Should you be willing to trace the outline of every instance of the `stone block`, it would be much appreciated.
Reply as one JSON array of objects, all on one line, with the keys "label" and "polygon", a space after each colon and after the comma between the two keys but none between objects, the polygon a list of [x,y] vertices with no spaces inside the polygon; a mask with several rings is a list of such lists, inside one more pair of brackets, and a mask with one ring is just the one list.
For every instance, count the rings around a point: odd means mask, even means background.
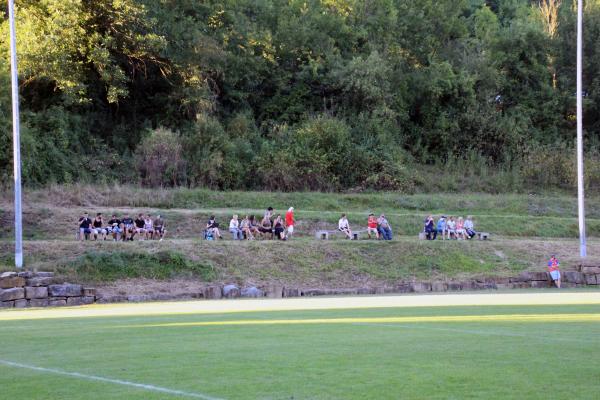
[{"label": "stone block", "polygon": [[113,295],[115,296],[110,296],[102,297],[98,298],[97,302],[100,303],[113,303],[126,302],[127,300],[127,296],[119,295]]},{"label": "stone block", "polygon": [[9,272],[11,271],[7,272],[0,273],[0,279],[9,278],[15,277],[19,275],[15,272]]},{"label": "stone block", "polygon": [[28,300],[26,299],[18,299],[20,300],[15,300],[15,304],[14,307],[17,308],[26,308],[28,305]]},{"label": "stone block", "polygon": [[29,286],[46,286],[50,285],[53,281],[53,277],[34,277],[26,280],[26,285]]},{"label": "stone block", "polygon": [[95,297],[93,296],[85,296],[80,299],[82,299],[82,303],[87,305],[89,304],[93,304],[95,301]]},{"label": "stone block", "polygon": [[85,288],[84,286],[83,291],[83,296],[90,297],[95,297],[96,295],[96,289],[94,288]]},{"label": "stone block", "polygon": [[50,272],[38,271],[40,272],[36,272],[35,275],[37,277],[46,277],[50,278],[54,277],[54,272]]},{"label": "stone block", "polygon": [[381,294],[385,294],[386,292],[386,287],[379,287],[379,286],[374,288],[374,294],[380,295]]},{"label": "stone block", "polygon": [[265,296],[268,298],[282,298],[283,296],[284,287],[279,285],[271,285],[264,288]]},{"label": "stone block", "polygon": [[204,298],[209,299],[221,299],[222,297],[222,291],[220,287],[218,286],[207,286],[209,287],[204,288],[203,295],[204,293]]},{"label": "stone block", "polygon": [[65,306],[67,305],[67,301],[62,299],[51,299],[48,301],[48,305],[51,306]]},{"label": "stone block", "polygon": [[78,306],[83,304],[82,299],[82,297],[68,297],[67,300],[67,305],[72,306]]},{"label": "stone block", "polygon": [[237,286],[232,284],[228,284],[223,287],[222,292],[223,293],[223,297],[229,298],[233,298],[241,296],[240,295],[240,290]]},{"label": "stone block", "polygon": [[0,308],[10,308],[14,307],[14,301],[4,301],[0,302]]},{"label": "stone block", "polygon": [[356,290],[356,294],[359,295],[366,295],[375,294],[377,293],[376,288],[360,288]]},{"label": "stone block", "polygon": [[31,287],[27,286],[29,287],[25,287],[25,298],[30,299],[34,299],[47,298],[48,296],[48,288],[46,287]]},{"label": "stone block", "polygon": [[29,271],[22,271],[17,274],[18,276],[27,279],[32,278],[34,276],[33,272]]},{"label": "stone block", "polygon": [[431,290],[437,292],[442,292],[447,290],[448,286],[445,282],[433,282],[431,285]]},{"label": "stone block", "polygon": [[14,277],[10,277],[0,278],[0,289],[5,289],[25,286],[25,282],[26,282],[25,278],[20,277],[16,276],[12,276]]},{"label": "stone block", "polygon": [[25,292],[23,288],[11,288],[9,289],[0,289],[0,301],[10,301],[14,300],[23,299],[25,295]]},{"label": "stone block", "polygon": [[529,272],[525,272],[520,275],[520,276],[525,278],[522,280],[529,281],[545,281],[549,280],[549,274],[546,272],[535,271],[531,271]]},{"label": "stone block", "polygon": [[153,300],[157,300],[159,299],[154,299],[153,296],[147,295],[130,295],[128,296],[127,297],[127,301],[130,302],[145,302]]},{"label": "stone block", "polygon": [[240,293],[242,298],[243,297],[247,297],[254,298],[264,297],[264,292],[261,290],[255,287],[246,287],[248,288],[243,288]]},{"label": "stone block", "polygon": [[496,283],[496,289],[501,290],[503,290],[511,288],[510,283]]},{"label": "stone block", "polygon": [[462,290],[473,290],[474,288],[474,282],[472,281],[463,281],[465,282],[461,282],[460,284],[462,288]]},{"label": "stone block", "polygon": [[47,307],[49,303],[48,297],[43,299],[31,299],[30,302],[30,306],[33,307]]},{"label": "stone block", "polygon": [[596,285],[597,283],[597,279],[595,274],[585,274],[584,276],[585,280],[585,283],[588,285]]},{"label": "stone block", "polygon": [[402,282],[403,283],[399,283],[394,287],[393,292],[394,293],[408,293],[412,291],[412,286],[410,283],[406,283]]},{"label": "stone block", "polygon": [[552,282],[550,281],[531,281],[530,283],[530,287],[533,288],[547,288],[551,286]]},{"label": "stone block", "polygon": [[584,274],[600,274],[600,267],[596,266],[584,266],[581,268],[581,272]]},{"label": "stone block", "polygon": [[410,284],[410,291],[413,292],[419,292],[417,293],[431,291],[431,284],[426,282],[414,282]]},{"label": "stone block", "polygon": [[449,282],[448,285],[448,290],[453,291],[458,291],[462,290],[462,286],[460,282]]},{"label": "stone block", "polygon": [[61,296],[68,297],[77,297],[82,295],[82,286],[80,285],[69,284],[65,283],[60,285],[49,285],[48,288],[49,295],[55,297]]},{"label": "stone block", "polygon": [[283,293],[283,297],[300,297],[301,293],[300,289],[296,288],[290,288],[284,287]]},{"label": "stone block", "polygon": [[563,280],[566,282],[579,283],[583,283],[584,281],[584,276],[581,272],[575,271],[564,271],[563,274]]},{"label": "stone block", "polygon": [[302,296],[308,297],[317,296],[322,296],[327,294],[325,290],[317,289],[305,289],[307,290],[302,290],[301,295]]}]

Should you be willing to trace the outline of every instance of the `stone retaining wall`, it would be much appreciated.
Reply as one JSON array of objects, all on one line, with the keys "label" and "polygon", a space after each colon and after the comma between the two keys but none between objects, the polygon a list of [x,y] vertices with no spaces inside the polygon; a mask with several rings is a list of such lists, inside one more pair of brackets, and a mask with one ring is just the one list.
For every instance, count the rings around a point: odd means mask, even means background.
[{"label": "stone retaining wall", "polygon": [[51,272],[34,272],[27,271],[23,272],[5,272],[0,275],[0,308],[16,308],[35,307],[58,306],[73,306],[96,303],[96,290],[92,288],[86,288],[81,285],[65,283],[61,284],[56,284],[54,280],[54,274]]},{"label": "stone retaining wall", "polygon": [[[0,307],[17,307],[71,306],[96,303],[136,302],[159,301],[181,299],[213,299],[249,297],[254,298],[275,298],[319,296],[412,293],[500,289],[534,288],[548,288],[554,286],[548,272],[524,272],[515,277],[501,278],[487,278],[459,281],[417,281],[399,282],[394,285],[357,288],[339,288],[331,289],[290,287],[282,285],[273,285],[262,287],[239,287],[233,284],[223,285],[209,285],[200,290],[174,296],[167,293],[160,293],[153,295],[128,295],[105,296],[93,289],[70,283],[55,284],[53,274],[49,272],[7,272],[0,275]],[[574,269],[562,272],[562,287],[600,286],[600,266],[590,265],[576,265]]]}]

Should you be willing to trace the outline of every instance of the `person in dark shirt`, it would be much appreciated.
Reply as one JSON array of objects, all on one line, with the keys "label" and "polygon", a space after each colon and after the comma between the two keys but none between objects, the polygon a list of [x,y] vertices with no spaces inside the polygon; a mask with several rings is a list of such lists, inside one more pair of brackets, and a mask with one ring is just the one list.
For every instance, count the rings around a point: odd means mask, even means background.
[{"label": "person in dark shirt", "polygon": [[154,232],[155,238],[158,237],[160,242],[161,241],[162,241],[166,233],[166,225],[165,221],[162,217],[161,215],[158,215],[156,219],[154,221]]},{"label": "person in dark shirt", "polygon": [[216,221],[215,216],[211,216],[207,223],[206,227],[206,231],[210,233],[220,239],[223,239],[220,233],[219,227],[219,223],[217,222]]},{"label": "person in dark shirt", "polygon": [[79,240],[84,241],[82,240],[87,239],[88,235],[92,233],[91,224],[92,226],[92,221],[89,217],[89,215],[86,211],[79,219]]},{"label": "person in dark shirt", "polygon": [[117,215],[112,215],[112,217],[108,222],[108,226],[107,231],[111,233],[112,233],[113,239],[115,241],[119,240],[119,234],[123,233],[121,222],[116,216]]},{"label": "person in dark shirt", "polygon": [[124,218],[122,219],[123,229],[123,234],[122,236],[124,241],[129,240],[133,240],[134,230],[134,222],[132,218],[126,213],[125,215],[124,213]]},{"label": "person in dark shirt", "polygon": [[136,217],[134,222],[135,224],[135,229],[131,238],[132,241],[135,235],[136,234],[140,234],[140,240],[143,240],[144,236],[145,231],[146,233],[145,227],[145,223],[144,219],[143,214],[139,214],[137,219]]},{"label": "person in dark shirt", "polygon": [[102,215],[102,213],[97,213],[97,214],[92,223],[92,234],[95,240],[98,240],[98,236],[101,235],[103,240],[106,240],[107,229],[103,228],[104,223]]}]

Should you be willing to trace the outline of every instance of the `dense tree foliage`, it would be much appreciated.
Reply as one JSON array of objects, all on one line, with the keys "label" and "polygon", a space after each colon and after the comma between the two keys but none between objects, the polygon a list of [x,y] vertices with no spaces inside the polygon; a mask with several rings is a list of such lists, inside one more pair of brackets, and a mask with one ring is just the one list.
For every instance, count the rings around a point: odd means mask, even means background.
[{"label": "dense tree foliage", "polygon": [[[118,181],[157,185],[184,185],[220,188],[258,188],[280,190],[337,190],[351,188],[410,190],[426,183],[422,171],[463,163],[508,174],[522,184],[558,185],[571,183],[575,103],[575,1],[569,0],[148,0],[18,0],[17,19],[23,140],[24,178],[28,184],[81,181]],[[588,0],[585,12],[585,127],[592,163],[600,143],[600,1]],[[7,16],[0,26],[0,179],[8,180],[12,169]]]}]

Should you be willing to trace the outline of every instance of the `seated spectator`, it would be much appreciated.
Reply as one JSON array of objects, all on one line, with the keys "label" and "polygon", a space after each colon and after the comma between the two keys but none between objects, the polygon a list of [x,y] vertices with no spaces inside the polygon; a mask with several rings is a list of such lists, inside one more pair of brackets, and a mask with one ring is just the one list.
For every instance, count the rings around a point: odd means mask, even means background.
[{"label": "seated spectator", "polygon": [[102,213],[97,213],[97,214],[92,223],[92,227],[91,232],[94,238],[94,240],[98,240],[98,236],[100,235],[102,236],[102,240],[106,240],[106,235],[107,231],[104,227],[103,229],[104,222],[102,217]]},{"label": "seated spectator", "polygon": [[273,232],[276,238],[282,240],[286,240],[285,233],[285,228],[283,220],[280,214],[278,214],[275,219],[273,223]]},{"label": "seated spectator", "polygon": [[113,214],[111,218],[108,222],[108,226],[107,231],[112,234],[114,242],[120,239],[119,235],[123,233],[122,229],[121,220],[120,220]]},{"label": "seated spectator", "polygon": [[154,235],[154,231],[153,222],[151,215],[147,215],[144,221],[145,238],[149,240],[153,239]]},{"label": "seated spectator", "polygon": [[367,233],[370,240],[371,236],[371,233],[375,234],[375,238],[379,239],[378,223],[377,219],[372,212],[368,217],[368,224]]},{"label": "seated spectator", "polygon": [[83,241],[85,239],[92,233],[92,229],[91,228],[92,222],[87,212],[85,212],[79,219],[79,240]]},{"label": "seated spectator", "polygon": [[383,213],[382,215],[378,218],[378,222],[380,234],[384,241],[385,240],[392,240],[392,230],[391,226]]},{"label": "seated spectator", "polygon": [[250,215],[249,219],[248,217],[249,222],[249,226],[250,232],[254,235],[258,235],[261,233],[259,229],[259,226],[254,215]]},{"label": "seated spectator", "polygon": [[464,227],[464,221],[462,217],[458,217],[458,219],[456,225],[456,235],[458,240],[462,239],[466,240],[466,233]]},{"label": "seated spectator", "polygon": [[273,238],[273,233],[272,226],[273,226],[269,216],[266,213],[261,222],[258,226],[258,229],[260,233],[264,236],[265,236],[269,235],[272,240]]},{"label": "seated spectator", "polygon": [[453,237],[456,238],[456,222],[454,221],[454,217],[450,216],[446,222],[446,226],[447,238],[450,239]]},{"label": "seated spectator", "polygon": [[230,221],[229,227],[229,231],[232,235],[233,240],[242,240],[243,238],[243,233],[240,228],[239,224],[238,215],[233,215],[233,217]]},{"label": "seated spectator", "polygon": [[140,240],[143,240],[143,236],[145,232],[144,225],[145,227],[145,222],[143,216],[143,214],[139,214],[137,218],[136,218],[134,222],[135,226],[135,229],[132,236],[130,240],[134,239],[135,234],[139,234],[140,236]]},{"label": "seated spectator", "polygon": [[338,222],[338,229],[346,235],[347,239],[353,239],[352,231],[351,231],[348,220],[346,216],[346,214],[342,214],[341,217]]},{"label": "seated spectator", "polygon": [[432,216],[433,215],[429,215],[426,220],[425,223],[425,231],[427,240],[435,240],[437,236],[437,231],[434,220]]},{"label": "seated spectator", "polygon": [[469,239],[473,238],[476,234],[476,232],[474,229],[474,224],[472,218],[472,216],[467,216],[467,218],[464,223],[464,227],[465,231],[466,234]]},{"label": "seated spectator", "polygon": [[223,239],[220,233],[219,228],[219,224],[216,220],[214,215],[209,217],[209,219],[206,226],[206,231],[215,237],[220,238],[218,239]]},{"label": "seated spectator", "polygon": [[242,231],[243,237],[247,239],[248,240],[253,240],[254,238],[251,231],[250,226],[249,216],[246,215],[242,220],[240,223],[240,230]]},{"label": "seated spectator", "polygon": [[440,234],[443,240],[445,239],[446,229],[446,217],[442,215],[438,221],[437,224],[437,233]]},{"label": "seated spectator", "polygon": [[129,218],[129,214],[125,213],[123,219],[122,218],[123,230],[123,239],[124,241],[129,240],[133,240],[134,230],[134,221],[130,216]]},{"label": "seated spectator", "polygon": [[166,224],[164,220],[161,215],[157,215],[157,217],[154,221],[154,236],[159,238],[159,241],[162,241],[166,233]]}]

